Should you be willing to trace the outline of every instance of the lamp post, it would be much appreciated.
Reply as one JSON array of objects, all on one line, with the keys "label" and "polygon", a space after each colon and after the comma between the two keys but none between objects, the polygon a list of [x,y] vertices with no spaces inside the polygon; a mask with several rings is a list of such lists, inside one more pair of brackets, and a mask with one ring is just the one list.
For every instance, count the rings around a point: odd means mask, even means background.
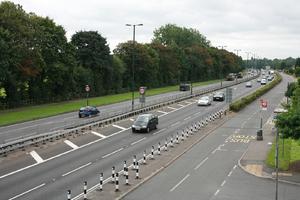
[{"label": "lamp post", "polygon": [[247,55],[247,61],[246,64],[248,69],[249,67],[249,62],[248,64],[249,60],[249,54],[251,54],[251,52],[245,52]]},{"label": "lamp post", "polygon": [[[221,67],[220,73],[219,71],[221,82],[221,88],[222,86],[223,72]],[[222,49],[220,50],[222,50],[228,46],[219,46],[217,47]]]},{"label": "lamp post", "polygon": [[132,112],[134,109],[134,84],[135,86],[134,81],[135,81],[134,78],[134,64],[135,56],[134,58],[135,42],[135,30],[136,26],[143,26],[143,24],[126,24],[126,26],[132,26],[133,28],[133,40],[132,55]]}]

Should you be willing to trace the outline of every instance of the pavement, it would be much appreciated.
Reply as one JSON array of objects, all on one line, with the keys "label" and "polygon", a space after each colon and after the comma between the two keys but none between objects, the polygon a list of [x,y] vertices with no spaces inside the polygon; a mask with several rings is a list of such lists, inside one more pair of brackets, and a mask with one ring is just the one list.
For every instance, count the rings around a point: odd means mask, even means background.
[{"label": "pavement", "polygon": [[[271,179],[275,179],[276,175],[275,173],[275,169],[268,167],[265,162],[267,155],[271,148],[276,135],[273,121],[268,121],[263,128],[263,140],[258,141],[258,140],[251,142],[247,150],[239,161],[239,165],[244,171],[257,177]],[[300,185],[300,173],[289,171],[278,171],[278,177],[279,181],[293,184]]]}]

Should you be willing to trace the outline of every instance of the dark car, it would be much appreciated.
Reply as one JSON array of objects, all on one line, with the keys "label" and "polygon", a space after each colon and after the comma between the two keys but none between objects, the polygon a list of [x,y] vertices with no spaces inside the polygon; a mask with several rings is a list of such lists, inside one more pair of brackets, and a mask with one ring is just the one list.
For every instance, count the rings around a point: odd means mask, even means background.
[{"label": "dark car", "polygon": [[181,83],[179,86],[179,90],[182,91],[189,91],[190,89],[190,84],[185,83]]},{"label": "dark car", "polygon": [[143,131],[148,133],[152,130],[157,128],[158,122],[158,117],[156,115],[150,114],[142,114],[137,117],[137,118],[134,122],[132,126],[132,132],[141,132]]},{"label": "dark car", "polygon": [[237,78],[243,78],[243,76],[242,72],[240,72],[237,74]]},{"label": "dark car", "polygon": [[89,117],[99,114],[100,112],[96,107],[92,106],[88,106],[80,108],[79,113],[79,118],[85,117]]},{"label": "dark car", "polygon": [[224,101],[225,100],[225,96],[224,92],[217,92],[213,97],[213,101]]}]

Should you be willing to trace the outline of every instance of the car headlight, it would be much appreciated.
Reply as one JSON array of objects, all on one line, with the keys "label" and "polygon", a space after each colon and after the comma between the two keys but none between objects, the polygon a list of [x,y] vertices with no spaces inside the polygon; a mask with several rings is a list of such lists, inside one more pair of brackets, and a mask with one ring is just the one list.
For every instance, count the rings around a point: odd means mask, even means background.
[{"label": "car headlight", "polygon": [[135,128],[135,125],[132,125],[132,128]]}]

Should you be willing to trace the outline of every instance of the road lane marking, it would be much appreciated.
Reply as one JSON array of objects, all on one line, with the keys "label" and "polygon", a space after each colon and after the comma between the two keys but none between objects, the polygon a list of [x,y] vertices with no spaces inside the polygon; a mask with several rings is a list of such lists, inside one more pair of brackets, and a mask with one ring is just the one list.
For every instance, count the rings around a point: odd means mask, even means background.
[{"label": "road lane marking", "polygon": [[83,168],[88,166],[93,163],[90,162],[77,168],[66,173],[62,175],[63,177],[68,175]]},{"label": "road lane marking", "polygon": [[174,110],[177,110],[177,108],[172,107],[168,106],[167,108]]},{"label": "road lane marking", "polygon": [[170,192],[174,191],[177,187],[185,181],[190,175],[191,174],[187,174],[182,180],[177,183],[174,187],[170,189]]},{"label": "road lane marking", "polygon": [[168,114],[168,112],[160,111],[162,110],[159,110],[155,111],[163,114]]},{"label": "road lane marking", "polygon": [[214,196],[217,196],[220,191],[219,189],[215,192]]},{"label": "road lane marking", "polygon": [[135,120],[131,118],[128,120],[133,121]]},{"label": "road lane marking", "polygon": [[179,120],[178,122],[171,124],[170,127],[175,126],[178,124],[180,124]]},{"label": "road lane marking", "polygon": [[184,117],[184,121],[190,119],[192,117],[190,116],[185,118]]},{"label": "road lane marking", "polygon": [[184,107],[184,105],[178,103],[176,104],[182,107]]},{"label": "road lane marking", "polygon": [[122,130],[124,130],[128,129],[114,124],[111,126],[118,128]]},{"label": "road lane marking", "polygon": [[236,165],[232,168],[235,169],[236,169],[237,165]]},{"label": "road lane marking", "polygon": [[108,137],[104,135],[94,131],[91,131],[91,133],[97,136],[104,138]]},{"label": "road lane marking", "polygon": [[146,137],[143,138],[132,143],[130,144],[133,145],[134,145],[146,139]]},{"label": "road lane marking", "polygon": [[9,199],[7,200],[12,200],[20,197],[30,192],[32,192],[32,191],[42,187],[46,184],[44,183],[42,184],[37,186],[31,189],[24,192]]},{"label": "road lane marking", "polygon": [[167,129],[165,128],[164,128],[152,134],[155,135],[162,132],[163,131]]},{"label": "road lane marking", "polygon": [[195,170],[196,170],[205,163],[208,159],[208,157],[207,157],[199,163],[194,169]]},{"label": "road lane marking", "polygon": [[226,181],[227,180],[224,180],[221,185],[222,188],[224,185],[225,185]]},{"label": "road lane marking", "polygon": [[231,170],[227,176],[230,177],[232,175],[232,171]]},{"label": "road lane marking", "polygon": [[78,146],[70,141],[68,140],[63,141],[72,148],[74,149],[78,149]]},{"label": "road lane marking", "polygon": [[39,155],[36,151],[35,152],[34,150],[30,152],[30,154],[34,159],[37,163],[40,163],[44,161]]},{"label": "road lane marking", "polygon": [[110,153],[103,156],[101,157],[104,158],[108,157],[118,152],[123,150],[125,148],[121,148],[119,149],[114,151]]}]

